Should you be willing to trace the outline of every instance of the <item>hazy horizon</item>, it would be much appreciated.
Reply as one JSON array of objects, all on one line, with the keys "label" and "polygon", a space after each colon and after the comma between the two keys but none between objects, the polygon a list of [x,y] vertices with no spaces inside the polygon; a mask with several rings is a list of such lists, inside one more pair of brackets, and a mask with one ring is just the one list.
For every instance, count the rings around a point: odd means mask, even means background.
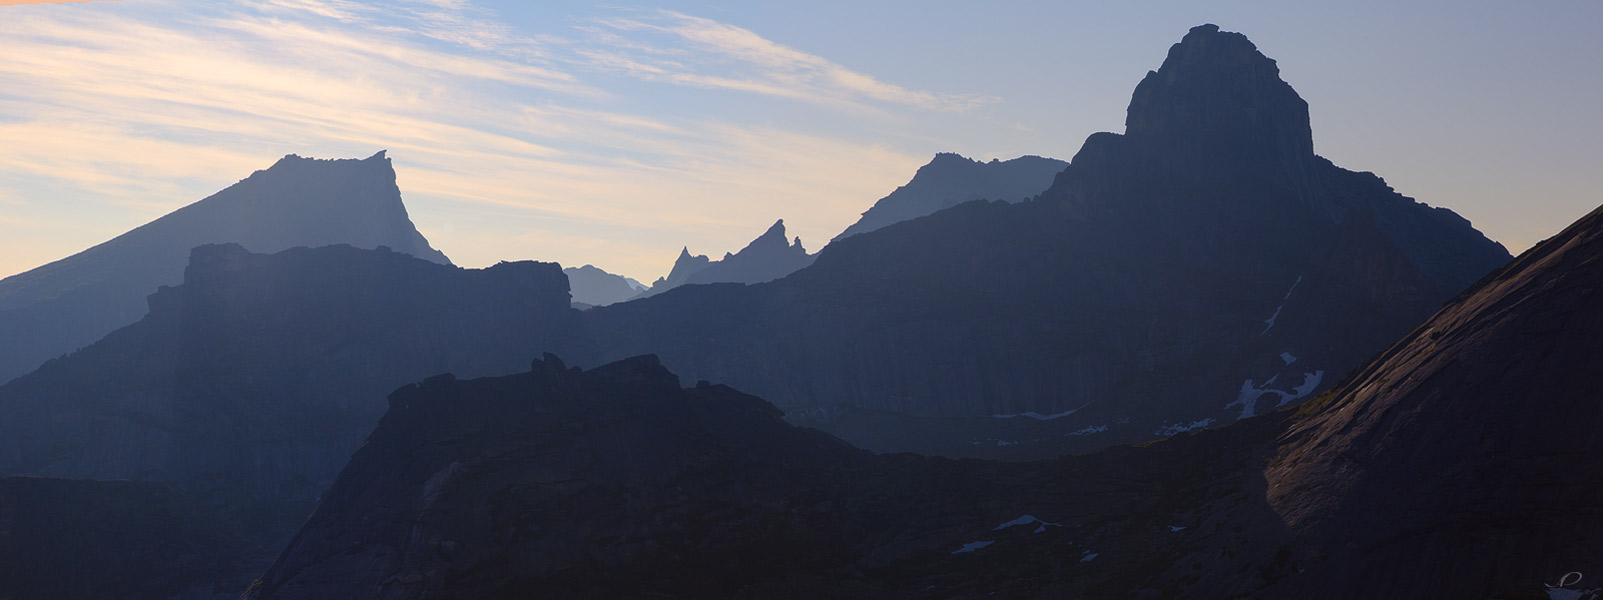
[{"label": "hazy horizon", "polygon": [[716,257],[742,247],[778,218],[814,252],[939,151],[984,160],[1034,154],[1068,160],[1093,131],[1121,131],[1130,91],[1189,27],[1208,21],[1250,37],[1311,106],[1316,151],[1346,168],[1374,171],[1404,195],[1454,210],[1516,254],[1592,209],[1603,177],[1595,168],[1603,83],[1587,74],[1602,44],[1592,32],[1603,5],[1578,2],[1526,6],[1483,2],[1388,7],[1387,20],[1376,19],[1372,4],[1316,7],[1033,5],[1005,12],[970,3],[827,3],[781,8],[675,1],[660,9],[563,2],[272,0],[219,3],[155,0],[6,6],[0,45],[11,59],[0,66],[0,133],[9,141],[0,156],[0,276],[15,274],[82,250],[226,187],[290,153],[321,158],[361,158],[387,148],[413,220],[434,245],[464,267],[527,259],[595,266],[647,282],[665,274],[681,247]]}]

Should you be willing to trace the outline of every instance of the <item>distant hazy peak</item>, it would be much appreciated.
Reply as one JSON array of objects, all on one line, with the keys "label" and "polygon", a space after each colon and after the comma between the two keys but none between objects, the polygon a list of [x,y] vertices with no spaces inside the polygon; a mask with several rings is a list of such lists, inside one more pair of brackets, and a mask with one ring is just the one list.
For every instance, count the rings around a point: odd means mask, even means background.
[{"label": "distant hazy peak", "polygon": [[1000,200],[1015,202],[1035,196],[1048,188],[1056,174],[1068,166],[1068,162],[1032,155],[1027,155],[1004,161],[993,159],[988,162],[973,160],[956,153],[944,152],[935,155],[931,161],[918,169],[912,180],[878,201],[862,214],[862,218],[830,241],[874,230],[899,222],[919,217],[972,200]]},{"label": "distant hazy peak", "polygon": [[591,264],[587,264],[581,267],[564,267],[563,272],[568,278],[572,301],[590,306],[603,306],[627,300],[639,294],[645,287],[628,278],[608,272]]}]

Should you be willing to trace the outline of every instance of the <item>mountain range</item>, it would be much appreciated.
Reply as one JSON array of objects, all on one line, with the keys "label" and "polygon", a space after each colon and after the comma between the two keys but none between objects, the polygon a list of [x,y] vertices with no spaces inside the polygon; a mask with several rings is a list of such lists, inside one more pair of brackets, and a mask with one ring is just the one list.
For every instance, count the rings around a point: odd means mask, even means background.
[{"label": "mountain range", "polygon": [[467,270],[395,252],[339,246],[291,249],[272,255],[251,253],[237,244],[199,246],[193,251],[181,285],[163,288],[149,297],[149,313],[140,321],[0,387],[0,474],[157,481],[187,489],[239,495],[251,501],[312,500],[320,495],[385,410],[383,395],[398,386],[443,371],[488,375],[521,369],[544,351],[587,353],[579,311],[570,308],[565,278],[555,263],[505,263],[481,270]]},{"label": "mountain range", "polygon": [[779,279],[811,264],[815,256],[807,253],[799,238],[789,242],[782,219],[777,221],[763,234],[736,253],[726,253],[722,259],[714,261],[703,255],[691,255],[687,247],[682,250],[668,275],[655,281],[649,289],[639,294],[639,298],[650,297],[680,286],[691,284],[732,283],[758,283]]},{"label": "mountain range", "polygon": [[1456,214],[1403,197],[1373,174],[1347,171],[1314,154],[1307,105],[1279,76],[1277,66],[1242,35],[1198,26],[1173,47],[1160,69],[1146,75],[1132,96],[1124,134],[1095,133],[1047,190],[1028,202],[972,202],[835,241],[809,267],[777,281],[749,286],[692,286],[587,312],[603,361],[650,353],[687,378],[721,381],[774,402],[797,422],[820,426],[868,449],[1014,458],[1045,457],[1140,441],[1186,429],[1219,425],[1314,396],[1427,317],[1444,302],[1510,257]]},{"label": "mountain range", "polygon": [[1146,445],[1023,464],[867,453],[819,432],[790,426],[771,404],[703,380],[688,389],[650,355],[583,371],[549,355],[524,374],[466,381],[443,375],[395,391],[382,423],[338,478],[318,510],[248,597],[256,600],[369,596],[388,598],[636,597],[804,598],[1111,597],[1481,598],[1543,597],[1571,571],[1603,559],[1603,520],[1591,458],[1603,447],[1603,382],[1593,376],[1603,344],[1603,212],[1602,208],[1482,281],[1319,399],[1218,430],[1187,433]]},{"label": "mountain range", "polygon": [[424,598],[618,597],[622,598],[1355,597],[1585,598],[1572,577],[1603,561],[1603,502],[1591,458],[1603,449],[1603,295],[1603,207],[1514,259],[1455,213],[1406,198],[1373,174],[1346,170],[1315,154],[1308,106],[1246,37],[1206,24],[1191,29],[1135,87],[1122,133],[1092,134],[1070,163],[1032,156],[982,163],[944,152],[815,255],[787,236],[783,221],[718,262],[688,252],[649,289],[600,269],[526,261],[462,270],[430,247],[406,215],[388,158],[322,161],[291,156],[226,190],[83,253],[1,281],[0,372],[0,598]]}]

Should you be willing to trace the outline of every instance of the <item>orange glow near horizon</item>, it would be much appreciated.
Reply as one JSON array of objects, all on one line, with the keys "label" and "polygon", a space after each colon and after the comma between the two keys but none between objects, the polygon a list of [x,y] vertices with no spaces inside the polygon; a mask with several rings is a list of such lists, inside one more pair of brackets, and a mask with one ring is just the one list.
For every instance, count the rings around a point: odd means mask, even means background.
[{"label": "orange glow near horizon", "polygon": [[31,4],[63,3],[76,2],[107,1],[121,1],[119,0],[0,0],[0,6],[22,5]]}]

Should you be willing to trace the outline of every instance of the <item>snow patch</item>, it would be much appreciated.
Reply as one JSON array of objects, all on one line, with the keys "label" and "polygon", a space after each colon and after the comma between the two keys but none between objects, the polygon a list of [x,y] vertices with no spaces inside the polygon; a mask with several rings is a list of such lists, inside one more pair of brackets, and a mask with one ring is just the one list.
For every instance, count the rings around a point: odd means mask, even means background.
[{"label": "snow patch", "polygon": [[1096,553],[1089,553],[1082,558],[1080,562],[1085,563],[1089,562],[1098,557],[1100,555]]},{"label": "snow patch", "polygon": [[1287,352],[1280,353],[1280,357],[1284,362],[1288,366],[1292,364],[1298,360],[1299,358]]},{"label": "snow patch", "polygon": [[1067,434],[1067,437],[1079,436],[1105,432],[1108,430],[1108,426],[1104,425],[1098,426],[1089,426],[1079,430]]},{"label": "snow patch", "polygon": [[1155,431],[1154,435],[1160,437],[1168,437],[1180,433],[1208,427],[1212,422],[1213,418],[1207,418],[1188,424],[1180,423],[1165,425]]},{"label": "snow patch", "polygon": [[1075,413],[1079,409],[1072,409],[1067,411],[1045,415],[1035,412],[1029,412],[1012,414],[992,415],[993,418],[1004,419],[1010,419],[1023,417],[1041,421],[1053,420],[1069,416]]},{"label": "snow patch", "polygon": [[1266,326],[1259,336],[1266,335],[1274,326],[1281,312],[1297,286],[1302,281],[1303,277],[1299,275],[1296,280],[1283,298],[1282,304],[1277,307],[1273,315],[1265,321]]},{"label": "snow patch", "polygon": [[1228,409],[1239,404],[1242,408],[1240,419],[1252,418],[1256,413],[1256,405],[1259,398],[1266,394],[1278,395],[1280,399],[1276,407],[1282,407],[1293,401],[1309,395],[1322,381],[1324,371],[1320,370],[1312,372],[1305,373],[1303,383],[1289,391],[1276,390],[1270,387],[1278,377],[1277,375],[1264,382],[1261,388],[1255,385],[1254,380],[1249,379],[1244,382],[1238,394],[1238,400],[1224,406]]},{"label": "snow patch", "polygon": [[1004,523],[996,527],[993,531],[1000,531],[1011,527],[1024,525],[1039,524],[1033,533],[1041,533],[1045,531],[1047,526],[1056,527],[1062,527],[1062,524],[1053,523],[1044,521],[1030,515],[1025,515],[1016,519]]},{"label": "snow patch", "polygon": [[1279,406],[1283,407],[1291,401],[1308,396],[1322,381],[1324,371],[1320,370],[1310,373],[1305,373],[1303,384],[1293,389],[1294,395],[1287,395],[1283,393]]},{"label": "snow patch", "polygon": [[984,548],[994,544],[994,541],[977,541],[966,544],[961,548],[951,553],[953,555],[973,552]]},{"label": "snow patch", "polygon": [[1170,529],[1171,532],[1177,532],[1182,531],[1186,529],[1186,527],[1182,526],[1171,526]]}]

